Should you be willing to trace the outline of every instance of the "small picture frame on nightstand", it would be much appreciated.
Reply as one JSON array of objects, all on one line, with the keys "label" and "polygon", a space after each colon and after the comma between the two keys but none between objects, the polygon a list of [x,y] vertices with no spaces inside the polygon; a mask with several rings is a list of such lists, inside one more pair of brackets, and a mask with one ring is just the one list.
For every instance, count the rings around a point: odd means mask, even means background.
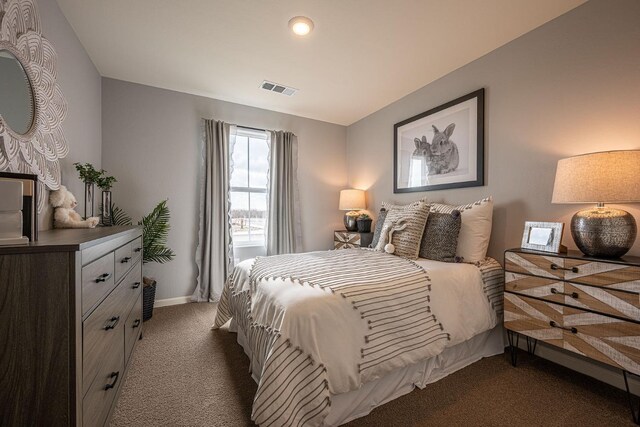
[{"label": "small picture frame on nightstand", "polygon": [[521,248],[539,251],[554,253],[567,253],[567,248],[561,244],[564,227],[564,223],[548,222],[540,222],[526,221],[521,244]]}]

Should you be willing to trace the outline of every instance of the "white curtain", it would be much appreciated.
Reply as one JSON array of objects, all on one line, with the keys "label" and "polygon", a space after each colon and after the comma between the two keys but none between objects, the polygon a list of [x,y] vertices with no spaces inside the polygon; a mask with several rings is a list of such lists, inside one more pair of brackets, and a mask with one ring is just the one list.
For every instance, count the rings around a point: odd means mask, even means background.
[{"label": "white curtain", "polygon": [[270,162],[268,193],[267,245],[267,255],[273,255],[298,252],[302,250],[301,237],[301,222],[299,206],[299,196],[297,174],[298,146],[297,136],[290,132],[280,131],[270,131]]},{"label": "white curtain", "polygon": [[203,161],[201,165],[200,206],[200,222],[198,244],[196,252],[196,263],[198,267],[197,285],[192,297],[193,302],[219,301],[227,277],[233,269],[233,250],[230,215],[230,200],[229,196],[230,178],[232,170],[231,157],[233,142],[232,127],[228,124],[221,121],[209,120],[204,120],[203,151]]}]

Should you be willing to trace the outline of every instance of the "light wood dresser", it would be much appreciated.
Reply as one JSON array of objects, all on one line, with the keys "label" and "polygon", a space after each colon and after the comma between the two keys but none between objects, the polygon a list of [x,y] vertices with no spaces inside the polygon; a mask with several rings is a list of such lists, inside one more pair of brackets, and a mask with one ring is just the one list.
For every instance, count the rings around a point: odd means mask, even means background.
[{"label": "light wood dresser", "polygon": [[[514,342],[518,337],[515,333],[527,336],[527,348],[533,354],[538,340],[622,370],[629,393],[627,374],[640,375],[640,258],[604,259],[590,258],[577,251],[570,251],[565,254],[552,254],[519,249],[505,251],[505,305],[504,324],[511,348],[512,362],[515,366],[517,353]],[[638,412],[632,407],[633,420],[638,422]]]},{"label": "light wood dresser", "polygon": [[32,426],[101,426],[107,423],[119,392],[131,355],[142,330],[142,235],[139,227],[105,227],[93,229],[53,230],[40,233],[39,241],[28,246],[0,247],[0,407],[1,425]]}]

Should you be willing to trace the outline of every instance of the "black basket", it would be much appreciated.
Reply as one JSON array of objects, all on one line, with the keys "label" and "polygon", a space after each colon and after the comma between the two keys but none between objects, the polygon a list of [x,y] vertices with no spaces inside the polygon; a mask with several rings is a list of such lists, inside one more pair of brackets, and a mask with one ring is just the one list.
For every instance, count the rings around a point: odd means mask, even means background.
[{"label": "black basket", "polygon": [[147,321],[152,317],[155,299],[156,287],[156,281],[153,281],[150,285],[143,288],[143,321]]}]

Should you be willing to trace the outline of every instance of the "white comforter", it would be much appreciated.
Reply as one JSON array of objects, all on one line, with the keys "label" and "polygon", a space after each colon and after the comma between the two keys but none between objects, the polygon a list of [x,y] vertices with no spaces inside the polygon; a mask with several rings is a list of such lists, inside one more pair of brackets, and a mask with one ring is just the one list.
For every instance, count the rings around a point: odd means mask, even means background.
[{"label": "white comforter", "polygon": [[[363,334],[359,314],[354,310],[345,310],[343,301],[320,289],[296,284],[289,279],[277,279],[257,285],[252,304],[252,312],[256,323],[270,325],[280,325],[280,331],[286,331],[287,336],[328,367],[329,388],[333,395],[356,389],[360,383],[356,360],[360,357],[360,347],[352,344],[360,341]],[[426,269],[431,279],[431,310],[451,336],[445,347],[451,347],[491,328],[497,324],[497,315],[491,308],[483,290],[483,284],[480,271],[475,265],[450,263],[419,259],[416,263]],[[241,262],[238,266],[245,278],[241,289],[246,290],[250,286],[248,278],[254,259]]]},{"label": "white comforter", "polygon": [[[262,347],[265,354],[256,356],[252,363],[252,370],[255,377],[260,379],[272,353],[277,353],[278,340],[281,335],[301,349],[314,361],[320,361],[325,368],[323,378],[331,394],[340,394],[359,388],[362,384],[380,376],[363,377],[358,367],[362,349],[362,338],[367,332],[359,313],[334,294],[318,287],[306,286],[287,278],[271,278],[252,283],[249,276],[255,260],[246,260],[238,265],[234,273],[233,294],[247,296],[248,318],[239,324],[250,330],[249,325],[269,325],[266,332],[248,340],[263,342],[270,340],[268,345]],[[464,341],[495,326],[499,318],[490,305],[480,269],[476,265],[447,263],[420,259],[415,263],[424,268],[431,280],[431,312],[443,326],[450,339],[442,340],[442,345],[434,345],[428,357],[434,356],[446,348]],[[287,388],[270,384],[278,382],[278,378],[267,378],[269,384],[260,384],[260,388],[272,387],[263,394],[278,392]],[[291,424],[315,424],[322,420],[309,410],[310,416]],[[406,366],[417,361],[401,353],[397,358],[395,366]],[[219,314],[214,327],[218,327],[227,319]],[[256,422],[267,425],[273,420],[265,417]],[[257,404],[263,396],[257,395],[254,404],[254,417]],[[257,353],[261,352],[259,343],[253,343]],[[244,313],[244,307],[235,309],[237,313]],[[270,332],[277,329],[277,337]],[[282,404],[292,403],[284,399]]]}]

